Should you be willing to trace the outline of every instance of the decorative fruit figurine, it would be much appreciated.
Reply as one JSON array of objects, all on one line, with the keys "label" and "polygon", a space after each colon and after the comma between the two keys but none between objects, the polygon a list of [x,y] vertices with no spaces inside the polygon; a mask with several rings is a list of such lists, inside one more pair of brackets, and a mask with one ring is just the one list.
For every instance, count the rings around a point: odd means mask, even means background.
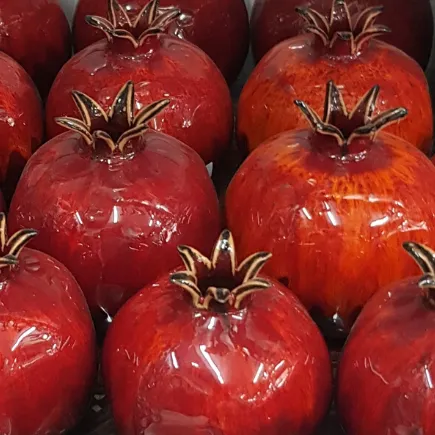
[{"label": "decorative fruit figurine", "polygon": [[32,152],[41,144],[43,135],[43,121],[42,106],[34,84],[26,72],[19,64],[6,54],[0,52],[0,110],[1,114],[0,121],[0,181],[2,190],[9,201],[23,169]]},{"label": "decorative fruit figurine", "polygon": [[323,98],[319,89],[329,80],[334,80],[341,89],[345,102],[351,107],[356,105],[360,96],[368,89],[377,84],[381,85],[380,105],[375,114],[399,106],[406,106],[409,114],[407,119],[389,127],[387,131],[408,141],[425,152],[429,152],[432,145],[433,127],[431,102],[424,73],[415,61],[396,48],[373,39],[388,30],[383,26],[373,24],[381,9],[374,7],[363,12],[352,22],[346,3],[342,0],[334,0],[329,21],[312,9],[299,9],[300,13],[308,22],[307,33],[279,44],[264,57],[252,74],[245,86],[239,102],[238,134],[242,143],[246,140],[249,150],[253,149],[265,140],[281,132],[304,127],[303,115],[291,104],[294,99],[303,99],[318,113],[323,107]]},{"label": "decorative fruit figurine", "polygon": [[[249,26],[248,15],[244,0],[160,0],[161,11],[174,6],[179,7],[182,13],[170,26],[169,30],[172,35],[188,40],[198,46],[212,58],[230,84],[236,79],[244,63],[249,47]],[[74,41],[75,49],[79,51],[102,38],[101,32],[87,25],[85,19],[87,15],[94,15],[106,17],[108,13],[108,0],[79,0],[75,14],[73,25]],[[149,0],[122,0],[118,2],[123,6],[129,17],[133,17],[146,5]]]},{"label": "decorative fruit figurine", "polygon": [[184,245],[178,248],[186,270],[179,270],[146,287],[123,307],[109,330],[103,353],[103,370],[115,417],[121,435],[137,435],[141,433],[151,433],[184,435],[209,433],[227,435],[245,434],[254,435],[311,434],[328,409],[331,389],[331,370],[327,348],[319,331],[297,298],[279,284],[257,274],[271,255],[264,252],[256,253],[237,265],[233,239],[230,232],[225,229],[218,240],[209,259],[193,248]]},{"label": "decorative fruit figurine", "polygon": [[435,352],[433,346],[435,335],[435,253],[424,246],[416,243],[404,243],[405,248],[422,268],[424,275],[420,278],[410,278],[396,283],[377,293],[365,307],[354,327],[344,350],[339,370],[338,398],[340,413],[348,435],[385,434],[435,434],[435,405],[433,388]]},{"label": "decorative fruit figurine", "polygon": [[57,0],[0,0],[0,51],[4,52],[12,57],[24,67],[37,85],[42,97],[46,96],[55,77],[63,65],[71,55],[71,39],[69,23]]},{"label": "decorative fruit figurine", "polygon": [[3,212],[0,216],[0,246],[1,250],[0,265],[0,379],[2,390],[0,397],[0,433],[13,435],[58,434],[63,433],[77,423],[87,403],[90,389],[93,383],[96,365],[95,334],[85,299],[77,283],[69,271],[60,263],[46,254],[24,247],[37,234],[35,230],[23,229],[8,238],[6,231],[6,219]]},{"label": "decorative fruit figurine", "polygon": [[56,122],[72,130],[49,141],[32,156],[21,179],[11,205],[9,220],[11,227],[15,229],[31,226],[39,231],[40,236],[32,243],[34,247],[55,257],[66,265],[81,285],[98,325],[101,316],[112,316],[129,297],[142,287],[177,265],[179,261],[175,248],[181,243],[188,243],[203,249],[210,249],[220,229],[220,219],[216,193],[203,162],[193,150],[170,136],[148,129],[147,124],[169,104],[168,100],[157,101],[143,108],[134,115],[135,101],[132,81],[122,87],[107,113],[91,98],[79,92],[72,93],[83,119],[61,118]]},{"label": "decorative fruit figurine", "polygon": [[160,98],[171,98],[171,103],[163,115],[154,120],[153,128],[175,137],[195,149],[207,163],[217,160],[230,144],[233,120],[231,97],[226,82],[215,65],[202,50],[188,42],[165,33],[165,29],[181,12],[175,8],[169,8],[162,14],[158,13],[158,0],[153,0],[137,15],[132,24],[124,9],[119,6],[115,0],[111,0],[110,21],[97,17],[88,17],[88,21],[105,33],[108,40],[102,40],[81,51],[66,64],[57,77],[49,96],[47,106],[47,129],[49,137],[53,137],[61,132],[60,126],[56,126],[55,118],[61,116],[78,116],[78,112],[69,97],[70,91],[77,90],[90,96],[106,110],[119,89],[128,79],[136,83],[136,96],[138,109]]},{"label": "decorative fruit figurine", "polygon": [[[300,101],[295,102],[311,125],[311,129],[297,130],[278,135],[261,145],[243,163],[230,184],[226,200],[227,222],[244,257],[261,249],[272,252],[273,257],[265,269],[268,274],[289,285],[326,330],[328,334],[347,330],[361,308],[375,291],[384,285],[410,275],[413,271],[412,265],[397,253],[401,243],[410,238],[435,244],[435,216],[433,212],[435,193],[426,187],[435,183],[435,167],[419,150],[397,137],[379,131],[405,116],[406,109],[392,109],[374,116],[379,87],[372,88],[349,114],[340,92],[334,83],[328,82],[323,121],[312,108]],[[333,324],[322,324],[328,318]]]},{"label": "decorative fruit figurine", "polygon": [[[368,8],[382,5],[384,9],[383,22],[393,31],[385,37],[385,41],[399,48],[415,59],[423,68],[427,67],[431,52],[433,36],[433,18],[430,0],[360,0],[348,2],[351,16],[355,16]],[[254,56],[258,61],[273,47],[282,41],[296,36],[304,30],[304,20],[294,11],[298,7],[306,7],[315,8],[321,15],[328,15],[333,0],[255,0],[251,18],[252,34],[252,41]]]}]

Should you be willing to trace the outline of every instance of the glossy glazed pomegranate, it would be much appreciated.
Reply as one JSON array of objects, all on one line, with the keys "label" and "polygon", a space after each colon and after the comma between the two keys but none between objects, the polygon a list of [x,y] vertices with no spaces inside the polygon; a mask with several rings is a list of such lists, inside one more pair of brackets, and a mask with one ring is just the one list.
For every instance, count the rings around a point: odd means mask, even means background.
[{"label": "glossy glazed pomegranate", "polygon": [[[401,139],[379,130],[404,117],[406,109],[392,109],[375,117],[375,106],[379,91],[378,87],[372,88],[351,112],[347,110],[340,92],[334,83],[328,82],[323,120],[312,108],[300,101],[296,102],[312,128],[283,133],[267,141],[254,151],[242,165],[229,186],[226,201],[227,222],[244,257],[261,249],[272,252],[273,257],[266,267],[266,272],[289,286],[324,327],[327,334],[348,330],[359,311],[374,292],[384,285],[410,275],[415,271],[411,263],[398,254],[402,243],[410,238],[435,244],[435,217],[433,213],[435,195],[428,187],[435,178],[435,168],[421,152]],[[331,323],[322,324],[327,318]]]},{"label": "glossy glazed pomegranate", "polygon": [[36,84],[43,98],[47,95],[53,80],[63,65],[71,55],[71,38],[69,24],[65,15],[57,0],[0,0],[0,51],[4,52],[12,57],[24,67]]},{"label": "glossy glazed pomegranate", "polygon": [[317,112],[323,109],[323,96],[319,90],[328,80],[334,80],[341,89],[346,104],[353,108],[366,90],[375,85],[381,86],[379,107],[375,114],[399,106],[407,107],[408,115],[406,120],[390,126],[386,131],[402,138],[426,152],[431,149],[433,132],[431,103],[426,79],[424,73],[415,61],[396,48],[373,38],[385,33],[387,28],[373,23],[381,11],[375,7],[364,11],[352,21],[346,4],[343,0],[334,0],[329,20],[310,9],[298,9],[307,22],[307,33],[281,43],[267,54],[253,72],[243,90],[238,107],[238,133],[241,143],[246,142],[250,151],[265,140],[280,132],[304,127],[304,117],[292,103],[294,99],[303,99]]},{"label": "glossy glazed pomegranate", "polygon": [[22,171],[31,154],[41,145],[43,134],[43,118],[41,102],[31,79],[23,68],[9,56],[0,52],[0,178],[1,188],[6,198],[10,200]]},{"label": "glossy glazed pomegranate", "polygon": [[128,81],[117,95],[107,113],[91,98],[79,92],[72,94],[83,119],[61,118],[56,121],[74,131],[65,133],[46,143],[30,160],[18,186],[10,208],[9,221],[13,229],[31,226],[39,231],[39,238],[32,242],[32,246],[60,260],[70,269],[83,289],[98,326],[102,320],[113,315],[129,297],[142,287],[177,265],[179,261],[175,247],[182,243],[188,243],[203,249],[210,249],[220,229],[220,220],[216,193],[202,160],[193,150],[170,136],[148,129],[147,125],[170,101],[164,100],[156,102],[135,113],[136,103],[133,96],[133,83]]},{"label": "glossy glazed pomegranate", "polygon": [[331,370],[327,348],[319,331],[299,301],[278,283],[257,274],[271,255],[264,252],[256,253],[237,265],[233,241],[230,231],[224,230],[218,240],[209,259],[193,248],[181,245],[178,249],[186,269],[162,277],[159,281],[143,289],[122,308],[110,329],[103,352],[103,367],[116,421],[121,435],[135,435],[146,433],[188,435],[209,433],[227,435],[245,434],[256,435],[311,434],[328,409],[331,389]]},{"label": "glossy glazed pomegranate", "polygon": [[424,246],[410,241],[403,246],[421,267],[424,274],[421,278],[410,278],[393,284],[375,295],[366,306],[354,327],[344,350],[339,370],[338,399],[340,413],[348,435],[385,434],[416,434],[429,435],[435,432],[435,394],[433,388],[435,352],[433,346],[435,335],[435,253]]},{"label": "glossy glazed pomegranate", "polygon": [[131,24],[125,11],[115,0],[111,0],[110,22],[103,18],[89,16],[88,21],[106,34],[108,40],[102,40],[81,51],[67,63],[57,77],[49,96],[47,104],[47,132],[49,137],[53,137],[63,131],[55,124],[55,118],[61,116],[78,116],[78,111],[69,97],[70,91],[77,90],[89,95],[106,110],[120,87],[128,80],[132,80],[136,85],[136,100],[139,109],[161,98],[171,98],[171,103],[163,115],[153,120],[153,128],[175,137],[195,149],[207,163],[216,160],[228,147],[231,139],[233,119],[231,98],[228,88],[220,72],[207,55],[191,43],[166,34],[164,29],[181,13],[177,8],[169,8],[162,14],[158,14],[158,0],[151,0]]},{"label": "glossy glazed pomegranate", "polygon": [[[347,0],[351,16],[356,16],[367,8],[381,5],[384,7],[383,22],[393,31],[385,37],[385,41],[399,48],[415,59],[423,68],[427,67],[431,52],[433,36],[433,18],[430,1],[426,0]],[[282,41],[294,37],[303,32],[306,22],[294,11],[298,7],[305,7],[314,8],[323,15],[328,15],[333,0],[255,0],[251,18],[252,34],[252,45],[255,58],[259,61],[269,50]]]},{"label": "glossy glazed pomegranate", "polygon": [[[160,0],[160,6],[162,10],[175,6],[180,8],[182,14],[170,25],[169,30],[172,35],[188,40],[198,46],[212,58],[230,84],[236,79],[244,63],[249,47],[249,26],[248,15],[244,0]],[[77,52],[101,39],[101,32],[88,26],[85,19],[87,15],[107,16],[108,10],[107,0],[79,0],[73,21],[74,44]],[[119,2],[126,10],[129,16],[133,17],[145,6],[148,0],[120,0]]]},{"label": "glossy glazed pomegranate", "polygon": [[2,387],[0,398],[0,430],[1,434],[24,435],[63,433],[77,423],[87,403],[96,367],[95,334],[84,296],[72,275],[62,264],[44,253],[26,248],[26,244],[37,234],[35,230],[23,229],[7,238],[5,214],[0,213],[0,380]]}]

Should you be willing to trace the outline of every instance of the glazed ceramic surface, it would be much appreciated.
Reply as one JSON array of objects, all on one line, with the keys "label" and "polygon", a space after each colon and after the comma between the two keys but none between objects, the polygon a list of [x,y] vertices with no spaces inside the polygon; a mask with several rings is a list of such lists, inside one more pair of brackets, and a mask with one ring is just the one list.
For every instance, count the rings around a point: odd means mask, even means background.
[{"label": "glazed ceramic surface", "polygon": [[[207,53],[217,65],[229,83],[233,82],[237,77],[244,63],[249,48],[249,29],[248,14],[243,0],[160,0],[160,7],[177,6],[184,12],[179,19],[170,26],[170,33],[175,36],[189,40]],[[77,5],[73,28],[75,49],[79,51],[89,45],[101,39],[102,34],[85,22],[85,15],[94,15],[107,16],[107,0],[81,0]],[[132,14],[137,13],[149,0],[121,0],[120,3]]]}]

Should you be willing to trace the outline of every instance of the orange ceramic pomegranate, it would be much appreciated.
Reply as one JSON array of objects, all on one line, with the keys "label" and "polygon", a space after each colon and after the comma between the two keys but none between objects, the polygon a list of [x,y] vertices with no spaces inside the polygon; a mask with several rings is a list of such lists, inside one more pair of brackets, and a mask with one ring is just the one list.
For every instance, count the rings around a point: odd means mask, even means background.
[{"label": "orange ceramic pomegranate", "polygon": [[227,223],[233,234],[242,257],[262,250],[272,252],[273,256],[265,268],[266,273],[289,285],[316,317],[328,327],[332,321],[332,332],[348,330],[360,309],[379,288],[416,272],[413,262],[401,255],[401,244],[410,239],[435,245],[435,192],[427,186],[435,184],[435,169],[428,158],[412,145],[395,136],[378,131],[405,117],[406,109],[392,109],[375,116],[375,105],[379,92],[379,87],[372,88],[350,114],[337,87],[331,81],[328,85],[324,119],[320,118],[314,110],[304,103],[296,101],[303,114],[309,121],[312,127],[283,133],[263,143],[244,162],[230,184],[226,200]]},{"label": "orange ceramic pomegranate", "polygon": [[408,115],[407,119],[389,126],[386,131],[401,137],[425,152],[429,152],[432,142],[432,108],[426,79],[423,71],[415,61],[397,48],[377,40],[376,36],[383,35],[389,30],[383,26],[375,24],[375,20],[381,12],[380,8],[373,7],[362,12],[355,20],[351,20],[347,4],[342,0],[334,0],[330,17],[324,17],[314,10],[300,7],[299,13],[307,22],[306,33],[280,43],[265,56],[255,69],[244,88],[240,99],[238,111],[238,135],[243,145],[246,141],[250,151],[266,139],[280,132],[303,127],[305,122],[303,115],[292,103],[294,99],[303,99],[318,113],[323,107],[323,96],[319,91],[328,80],[333,80],[341,89],[345,102],[352,107],[356,105],[361,95],[368,89],[377,84],[381,86],[378,108],[374,113],[400,106],[407,107]]}]

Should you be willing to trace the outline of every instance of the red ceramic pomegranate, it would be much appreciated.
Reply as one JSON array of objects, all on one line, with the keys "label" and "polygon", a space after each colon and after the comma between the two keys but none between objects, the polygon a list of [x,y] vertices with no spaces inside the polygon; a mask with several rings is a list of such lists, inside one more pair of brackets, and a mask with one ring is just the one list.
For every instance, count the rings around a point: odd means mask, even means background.
[{"label": "red ceramic pomegranate", "polygon": [[[24,69],[8,55],[0,52],[0,181],[2,190],[8,200],[10,199],[26,162],[37,147],[41,144],[43,135],[43,121],[42,106],[34,84]],[[0,17],[2,12],[0,7]]]},{"label": "red ceramic pomegranate", "polygon": [[307,22],[307,33],[285,41],[278,45],[266,55],[255,69],[244,88],[239,103],[238,134],[242,143],[246,142],[250,151],[272,135],[304,126],[304,117],[292,103],[294,99],[303,99],[318,113],[323,107],[323,97],[319,89],[329,80],[334,80],[341,89],[345,102],[351,107],[355,106],[363,92],[375,85],[381,85],[380,105],[375,114],[399,106],[406,106],[409,114],[406,120],[390,126],[387,131],[404,139],[427,153],[432,145],[433,128],[432,111],[427,82],[424,73],[415,61],[399,50],[374,38],[385,33],[387,28],[373,23],[381,11],[376,7],[365,10],[355,20],[351,20],[346,3],[342,0],[334,0],[329,20],[312,9],[298,9]]},{"label": "red ceramic pomegranate", "polygon": [[133,83],[128,81],[117,95],[107,113],[90,97],[78,92],[72,94],[83,119],[61,118],[56,121],[72,130],[49,141],[32,156],[19,183],[10,208],[9,221],[13,229],[31,226],[39,231],[39,237],[31,245],[57,258],[69,268],[83,289],[98,326],[102,320],[115,314],[124,302],[138,290],[178,264],[179,260],[175,247],[182,243],[188,243],[203,249],[210,249],[220,229],[220,219],[216,193],[202,160],[192,149],[170,136],[148,129],[147,125],[170,101],[164,100],[156,102],[135,113],[136,103],[133,96]]},{"label": "red ceramic pomegranate", "polygon": [[56,75],[71,55],[71,38],[69,24],[57,0],[0,0],[0,50],[11,56],[24,67],[37,85],[42,97],[46,96]]},{"label": "red ceramic pomegranate", "polygon": [[372,88],[349,114],[337,85],[328,82],[324,118],[320,118],[313,108],[300,101],[296,102],[312,127],[283,133],[261,144],[243,163],[230,184],[226,199],[227,224],[233,233],[241,255],[246,256],[260,250],[271,251],[274,258],[266,265],[265,272],[290,286],[329,334],[346,332],[361,308],[378,288],[409,275],[415,272],[412,264],[401,256],[398,251],[402,243],[410,238],[435,244],[435,217],[433,211],[435,193],[426,187],[435,183],[435,169],[428,158],[410,144],[395,136],[378,131],[407,115],[405,109],[392,109],[375,116],[375,106],[379,91],[378,87]]},{"label": "red ceramic pomegranate", "polygon": [[[356,16],[367,8],[381,5],[384,7],[383,22],[393,31],[385,37],[386,42],[399,48],[415,59],[423,68],[427,67],[431,52],[433,36],[433,18],[430,0],[347,0],[351,15]],[[294,37],[303,31],[305,23],[295,11],[296,7],[305,7],[314,8],[323,15],[328,14],[333,0],[255,0],[251,18],[252,34],[252,45],[255,58],[258,62],[269,50],[282,41]]]},{"label": "red ceramic pomegranate", "polygon": [[72,275],[62,264],[44,253],[24,247],[36,234],[35,230],[23,229],[8,238],[6,230],[6,216],[2,213],[0,219],[0,379],[2,391],[0,395],[0,433],[14,435],[61,434],[76,424],[87,403],[89,391],[92,385],[96,366],[95,334],[84,296]]},{"label": "red ceramic pomegranate", "polygon": [[[198,46],[212,58],[230,84],[236,79],[244,63],[249,47],[249,28],[248,15],[244,0],[160,0],[161,11],[177,5],[183,13],[170,25],[169,30],[172,35],[188,40]],[[85,18],[88,14],[106,17],[108,12],[108,0],[79,0],[75,14],[73,25],[74,43],[77,52],[101,39],[102,33],[86,24]],[[129,16],[133,17],[146,5],[149,0],[120,0],[119,2],[126,10]]]},{"label": "red ceramic pomegranate", "polygon": [[49,96],[47,104],[47,132],[49,137],[53,137],[63,131],[56,125],[55,118],[61,116],[78,116],[78,111],[69,97],[70,91],[77,90],[90,96],[104,108],[108,108],[118,90],[128,79],[136,83],[136,103],[139,109],[161,98],[171,98],[171,103],[163,115],[153,121],[153,128],[175,137],[195,149],[207,163],[216,160],[228,147],[231,139],[233,119],[231,97],[225,81],[219,70],[205,53],[191,43],[165,33],[165,29],[181,12],[175,8],[169,8],[162,14],[158,14],[158,0],[151,0],[133,22],[128,18],[124,9],[115,0],[111,0],[110,22],[103,18],[91,17],[87,20],[105,33],[108,39],[99,41],[78,53],[66,64],[57,77]]},{"label": "red ceramic pomegranate", "polygon": [[331,389],[331,370],[327,348],[319,331],[297,298],[276,282],[257,274],[271,255],[264,252],[257,253],[237,264],[231,232],[225,229],[216,243],[210,259],[192,247],[182,246],[178,248],[185,267],[144,288],[123,307],[109,330],[103,353],[103,369],[120,435],[138,435],[142,433],[173,435],[213,434],[230,435],[248,434],[255,435],[311,434],[328,409]]},{"label": "red ceramic pomegranate", "polygon": [[424,274],[421,278],[411,278],[395,283],[376,294],[366,306],[353,329],[344,350],[339,370],[338,397],[339,410],[348,435],[387,434],[395,435],[404,434],[418,434],[427,435],[435,433],[435,395],[433,386],[435,353],[433,346],[435,335],[435,252],[417,243],[407,242],[404,246],[420,266]]}]

